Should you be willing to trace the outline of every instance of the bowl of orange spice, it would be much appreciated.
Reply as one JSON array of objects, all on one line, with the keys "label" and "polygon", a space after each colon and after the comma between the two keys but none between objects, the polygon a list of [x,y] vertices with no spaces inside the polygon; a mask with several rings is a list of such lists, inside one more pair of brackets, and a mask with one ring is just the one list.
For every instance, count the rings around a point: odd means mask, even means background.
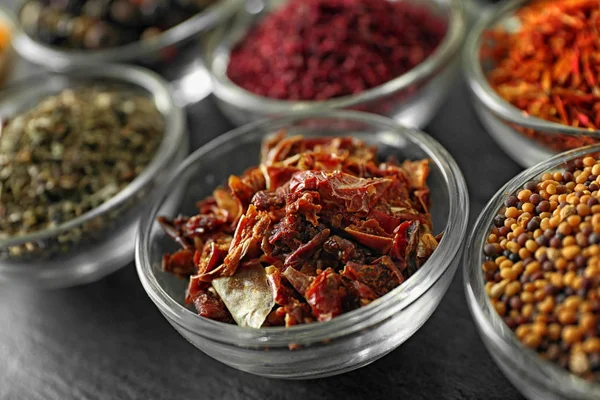
[{"label": "bowl of orange spice", "polygon": [[560,152],[600,142],[600,34],[598,28],[600,24],[600,0],[510,0],[502,3],[474,27],[465,45],[464,67],[468,83],[474,98],[475,109],[488,132],[511,157],[524,167],[530,167]]},{"label": "bowl of orange spice", "polygon": [[9,74],[12,64],[12,37],[14,24],[14,20],[8,11],[0,7],[0,86],[4,83]]}]

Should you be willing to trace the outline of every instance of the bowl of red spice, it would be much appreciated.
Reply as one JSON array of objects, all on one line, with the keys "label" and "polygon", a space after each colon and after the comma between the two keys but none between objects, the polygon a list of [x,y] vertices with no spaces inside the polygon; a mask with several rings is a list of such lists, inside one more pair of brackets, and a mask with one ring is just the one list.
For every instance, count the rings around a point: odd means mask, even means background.
[{"label": "bowl of red spice", "polygon": [[502,148],[516,161],[525,167],[530,167],[560,152],[596,143],[600,138],[600,93],[598,89],[600,50],[597,26],[598,20],[598,1],[514,0],[501,4],[475,26],[469,36],[464,48],[464,67],[468,83],[473,94],[475,109],[485,127]]},{"label": "bowl of red spice", "polygon": [[54,70],[60,70],[74,66],[88,66],[103,63],[133,63],[154,67],[163,67],[171,63],[188,48],[196,46],[200,36],[228,19],[244,4],[243,0],[147,0],[143,1],[129,0],[80,0],[66,1],[26,0],[18,11],[18,30],[15,36],[15,49],[22,57],[35,64]]},{"label": "bowl of red spice", "polygon": [[409,338],[426,321],[439,304],[456,270],[461,239],[465,236],[469,204],[464,178],[450,155],[437,142],[421,132],[405,128],[384,117],[348,110],[279,117],[250,124],[221,136],[193,153],[169,179],[157,201],[142,220],[137,242],[136,261],[139,277],[150,298],[178,332],[200,350],[229,366],[254,374],[279,378],[311,378],[333,375],[359,368],[387,354]]},{"label": "bowl of red spice", "polygon": [[314,111],[324,109],[353,109],[388,116],[408,126],[422,127],[432,118],[452,84],[458,65],[458,55],[466,29],[466,17],[461,0],[448,1],[328,0],[264,1],[261,7],[249,8],[239,14],[230,29],[220,31],[207,46],[207,63],[214,79],[214,93],[223,112],[235,123],[242,124],[261,118],[287,112]]},{"label": "bowl of red spice", "polygon": [[598,263],[600,251],[600,145],[593,145],[560,154],[521,173],[499,190],[481,213],[465,250],[464,263],[464,282],[467,300],[481,337],[491,355],[511,382],[529,399],[598,399],[600,395],[600,267]]}]

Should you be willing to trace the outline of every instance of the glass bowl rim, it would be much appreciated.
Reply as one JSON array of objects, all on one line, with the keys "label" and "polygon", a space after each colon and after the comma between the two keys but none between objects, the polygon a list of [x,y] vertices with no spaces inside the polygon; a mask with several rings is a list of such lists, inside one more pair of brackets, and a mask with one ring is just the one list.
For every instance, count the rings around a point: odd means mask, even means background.
[{"label": "glass bowl rim", "polygon": [[80,226],[93,219],[104,215],[129,200],[157,174],[160,169],[168,167],[168,163],[177,152],[180,144],[185,138],[185,124],[183,111],[176,103],[165,81],[160,76],[153,72],[140,67],[114,64],[116,65],[101,65],[84,69],[70,68],[59,73],[53,72],[44,72],[21,79],[5,86],[2,91],[27,90],[38,83],[45,82],[51,77],[64,78],[72,80],[107,79],[138,87],[147,91],[149,96],[158,107],[165,120],[165,128],[161,142],[153,158],[143,171],[124,188],[104,203],[75,218],[62,223],[58,226],[37,231],[25,235],[15,236],[0,240],[0,248],[20,245],[30,242],[54,237],[70,229]]},{"label": "glass bowl rim", "polygon": [[[485,291],[481,266],[485,258],[482,249],[492,224],[492,219],[504,205],[504,200],[508,194],[512,193],[521,188],[528,181],[535,179],[545,172],[552,170],[573,159],[593,153],[600,152],[600,143],[568,151],[558,154],[523,171],[511,179],[496,192],[485,206],[479,215],[473,227],[466,244],[463,255],[463,285],[468,305],[476,325],[479,329],[481,335],[490,340],[509,357],[516,351],[525,355],[525,365],[514,362],[512,367],[519,369],[519,373],[527,379],[535,380],[539,385],[549,387],[557,393],[562,393],[566,386],[569,390],[574,386],[585,393],[594,393],[600,397],[600,384],[595,384],[573,374],[549,361],[544,360],[533,350],[527,348],[518,341],[514,333],[504,334],[495,329],[489,315],[497,315]],[[557,380],[544,380],[529,367],[535,367],[540,369]],[[484,303],[480,302],[477,298],[484,298]]]},{"label": "glass bowl rim", "polygon": [[15,29],[19,28],[18,27],[18,24],[15,16],[13,12],[8,8],[6,6],[0,5],[0,21],[5,22],[10,25],[9,26],[10,30],[11,30],[10,41],[11,43],[14,39],[15,35]]},{"label": "glass bowl rim", "polygon": [[232,15],[244,4],[244,0],[220,0],[203,11],[161,33],[150,40],[139,40],[121,46],[99,50],[71,50],[49,45],[35,39],[25,32],[20,23],[19,15],[26,2],[22,3],[15,18],[15,32],[13,43],[15,50],[24,58],[36,64],[44,64],[51,68],[61,69],[74,65],[92,65],[102,62],[109,62],[118,63],[129,62],[136,59],[161,50],[169,46],[175,45],[213,27],[220,21]]},{"label": "glass bowl rim", "polygon": [[422,62],[403,74],[385,83],[357,94],[340,97],[322,101],[308,101],[279,100],[257,95],[239,86],[229,79],[226,72],[229,61],[230,48],[227,44],[235,32],[228,32],[224,34],[214,36],[209,43],[207,54],[207,67],[210,72],[214,85],[214,94],[221,100],[246,110],[261,112],[267,111],[274,113],[317,111],[324,108],[346,108],[387,96],[407,88],[430,77],[445,66],[451,65],[453,59],[460,54],[460,49],[467,30],[467,15],[462,0],[445,0],[444,3],[449,3],[449,17],[446,21],[448,25],[446,34],[434,52]]},{"label": "glass bowl rim", "polygon": [[499,96],[489,83],[483,71],[479,57],[479,51],[485,31],[492,29],[498,22],[507,18],[513,13],[531,0],[510,0],[491,7],[491,11],[482,18],[474,25],[465,42],[463,52],[463,68],[468,87],[483,106],[494,115],[502,120],[528,128],[534,129],[549,134],[560,134],[579,135],[595,137],[600,137],[600,130],[594,130],[583,128],[578,128],[549,121],[536,117],[528,115]]},{"label": "glass bowl rim", "polygon": [[[138,275],[146,292],[167,319],[193,334],[200,334],[226,343],[259,346],[286,346],[291,342],[305,344],[347,335],[378,323],[410,305],[436,283],[459,255],[459,249],[466,232],[469,203],[467,188],[463,175],[453,158],[437,141],[420,131],[402,126],[387,118],[367,113],[352,111],[322,111],[306,113],[292,113],[274,118],[260,120],[232,130],[214,139],[191,154],[172,174],[156,197],[153,205],[146,209],[140,221],[136,243],[135,257]],[[160,208],[168,197],[175,179],[186,171],[214,149],[257,129],[277,129],[294,122],[319,118],[337,120],[348,120],[383,128],[403,137],[407,137],[416,145],[420,147],[437,166],[444,178],[449,194],[449,214],[444,237],[430,259],[408,280],[388,294],[366,306],[341,315],[329,321],[290,327],[273,327],[256,329],[244,328],[231,324],[227,324],[200,317],[174,300],[158,283],[149,260],[150,235]],[[425,286],[419,278],[430,272],[432,276]],[[399,300],[394,298],[406,291],[409,295]]]}]

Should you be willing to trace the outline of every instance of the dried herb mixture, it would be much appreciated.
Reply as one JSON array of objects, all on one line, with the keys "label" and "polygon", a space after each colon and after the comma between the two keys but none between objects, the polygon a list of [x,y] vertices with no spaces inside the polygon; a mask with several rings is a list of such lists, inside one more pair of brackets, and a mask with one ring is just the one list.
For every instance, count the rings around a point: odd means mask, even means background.
[{"label": "dried herb mixture", "polygon": [[129,91],[96,87],[83,87],[75,89],[67,89],[57,94],[46,98],[33,108],[2,121],[0,133],[0,239],[21,235],[55,226],[79,216],[108,200],[130,183],[146,166],[152,159],[162,140],[164,131],[164,119],[152,101],[146,96]]},{"label": "dried herb mixture", "polygon": [[192,216],[179,216],[174,219],[158,218],[165,232],[182,247],[174,253],[164,255],[163,269],[189,280],[186,299],[195,306],[199,315],[216,320],[257,328],[264,326],[289,326],[317,321],[327,321],[341,314],[363,306],[393,290],[422,266],[437,247],[438,239],[431,234],[429,190],[426,183],[429,171],[428,160],[377,163],[376,149],[354,138],[307,138],[280,133],[263,143],[260,165],[250,169],[240,176],[231,176],[226,187],[218,187],[211,196],[197,203],[199,214]]}]

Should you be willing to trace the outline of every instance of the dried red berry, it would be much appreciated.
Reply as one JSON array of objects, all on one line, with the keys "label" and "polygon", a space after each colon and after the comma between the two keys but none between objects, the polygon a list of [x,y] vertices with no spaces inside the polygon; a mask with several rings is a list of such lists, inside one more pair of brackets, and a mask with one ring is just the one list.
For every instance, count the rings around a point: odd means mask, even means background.
[{"label": "dried red berry", "polygon": [[382,84],[408,71],[427,58],[438,46],[446,32],[446,23],[423,6],[386,0],[292,0],[280,9],[265,17],[232,52],[227,73],[232,81],[243,88],[258,95],[284,100],[323,100],[359,93]]}]

